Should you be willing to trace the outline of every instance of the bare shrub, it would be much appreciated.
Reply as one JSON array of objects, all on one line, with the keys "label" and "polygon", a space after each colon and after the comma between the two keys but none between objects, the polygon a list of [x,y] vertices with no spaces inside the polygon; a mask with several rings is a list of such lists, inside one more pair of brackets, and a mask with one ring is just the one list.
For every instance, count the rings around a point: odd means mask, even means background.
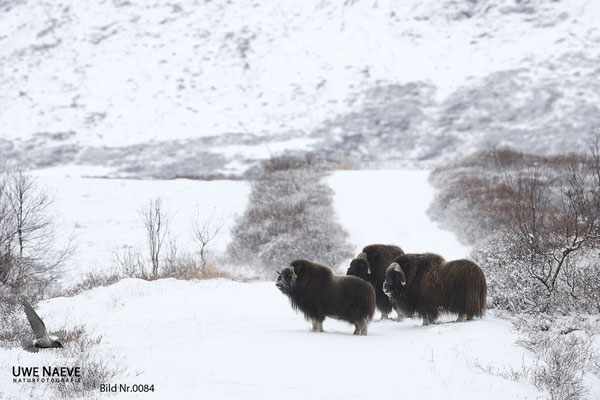
[{"label": "bare shrub", "polygon": [[60,383],[53,386],[53,388],[60,398],[73,398],[77,399],[86,398],[95,398],[99,390],[101,384],[109,382],[114,378],[118,376],[122,376],[126,370],[113,360],[106,360],[106,356],[85,352],[79,354],[75,359],[74,365],[81,367],[82,375],[81,379],[70,382]]},{"label": "bare shrub", "polygon": [[201,221],[197,213],[192,223],[192,230],[195,241],[200,245],[200,256],[201,268],[205,270],[207,263],[207,246],[218,234],[224,225],[224,221],[222,217],[219,218],[215,217],[214,210],[207,219]]},{"label": "bare shrub", "polygon": [[4,297],[0,303],[0,347],[7,348],[16,347],[20,347],[21,338],[31,335],[31,328],[28,323],[23,317],[24,314],[21,307],[18,302],[17,297],[18,296]]},{"label": "bare shrub", "polygon": [[515,381],[530,381],[541,391],[546,391],[552,399],[560,400],[565,399],[577,399],[586,398],[589,393],[589,389],[585,384],[585,375],[591,373],[598,375],[598,367],[600,360],[600,356],[594,348],[593,343],[598,331],[597,320],[583,317],[568,316],[557,318],[541,314],[533,317],[521,315],[513,319],[514,327],[523,337],[516,343],[530,352],[534,357],[533,361],[524,361],[520,368],[485,365],[475,361],[475,366],[487,373]]},{"label": "bare shrub", "polygon": [[183,254],[181,255],[172,253],[167,259],[159,277],[162,278],[172,277],[172,278],[189,280],[190,279],[198,279],[202,276],[204,267],[195,258],[188,254]]},{"label": "bare shrub", "polygon": [[[170,238],[166,249],[166,253],[161,264],[162,266],[157,275],[148,274],[140,252],[131,248],[124,249],[121,253],[115,252],[117,263],[120,273],[115,274],[121,277],[127,277],[148,280],[171,278],[187,280],[196,279],[209,279],[222,278],[233,279],[235,278],[226,272],[219,269],[216,258],[205,258],[205,263],[190,254],[186,252],[182,253],[179,252],[176,240]],[[102,282],[102,277],[91,280],[98,282]]]},{"label": "bare shrub", "polygon": [[273,158],[262,163],[261,171],[251,183],[251,191],[247,208],[232,230],[232,242],[227,249],[234,263],[253,266],[260,274],[266,275],[295,259],[305,258],[315,260],[333,266],[351,256],[352,247],[346,242],[348,235],[338,223],[332,203],[332,190],[321,182],[328,170],[328,164],[323,160],[313,156],[299,157],[284,156]]},{"label": "bare shrub", "polygon": [[584,383],[584,377],[587,371],[593,368],[599,357],[592,347],[592,338],[586,335],[569,332],[556,332],[550,329],[544,331],[534,330],[530,328],[526,332],[527,338],[519,341],[518,344],[532,352],[536,356],[537,362],[532,369],[531,378],[534,384],[541,390],[547,390],[550,394],[552,399],[579,399],[585,397],[588,391]]},{"label": "bare shrub", "polygon": [[532,156],[504,149],[476,154],[448,166],[450,171],[439,169],[432,174],[431,181],[441,188],[431,209],[431,215],[451,223],[456,232],[465,232],[474,245],[473,258],[483,267],[488,279],[490,305],[520,312],[552,312],[565,313],[582,309],[588,312],[598,312],[597,280],[598,250],[600,243],[600,136],[591,139],[587,152],[548,157]]},{"label": "bare shrub", "polygon": [[150,275],[146,271],[146,267],[141,252],[137,249],[130,247],[128,247],[120,251],[118,250],[113,251],[116,260],[116,264],[125,277],[132,277],[145,279],[149,279]]},{"label": "bare shrub", "polygon": [[175,262],[167,265],[158,277],[161,278],[171,278],[187,280],[196,279],[202,280],[224,278],[224,279],[237,280],[237,277],[235,277],[220,268],[218,264],[214,261],[210,261],[203,263],[199,263],[197,259],[188,254],[177,258]]},{"label": "bare shrub", "polygon": [[47,191],[38,184],[35,178],[22,170],[3,172],[0,176],[0,283],[20,292],[43,292],[56,278],[60,274],[62,266],[71,254],[72,249],[70,240],[65,247],[59,250],[55,250],[55,217],[49,212],[52,200]]},{"label": "bare shrub", "polygon": [[160,261],[160,255],[162,247],[168,232],[171,216],[168,212],[164,210],[161,197],[152,200],[144,207],[140,211],[140,216],[144,225],[146,236],[146,242],[148,253],[152,267],[152,276],[157,277],[159,273]]},{"label": "bare shrub", "polygon": [[491,237],[503,233],[508,222],[508,208],[510,208],[510,195],[506,180],[507,175],[523,172],[528,168],[536,167],[543,178],[543,183],[551,188],[558,183],[568,163],[578,159],[579,155],[574,154],[550,156],[544,157],[520,153],[507,148],[497,148],[489,151],[478,152],[462,159],[436,168],[429,177],[430,183],[438,189],[428,210],[428,214],[447,228],[453,230],[464,243],[475,244],[487,240]]},{"label": "bare shrub", "polygon": [[85,276],[73,285],[67,288],[62,290],[61,295],[64,296],[74,296],[88,290],[99,287],[109,286],[123,279],[123,275],[116,272],[89,272],[84,275]]},{"label": "bare shrub", "polygon": [[474,363],[474,366],[478,368],[482,371],[490,375],[499,376],[505,379],[517,382],[522,381],[526,381],[531,379],[532,372],[532,368],[525,365],[522,365],[519,369],[512,366],[509,366],[505,368],[500,368],[489,364],[483,365],[477,359]]},{"label": "bare shrub", "polygon": [[83,326],[77,326],[67,331],[67,337],[65,338],[63,351],[65,359],[68,359],[70,364],[80,367],[81,371],[81,379],[65,382],[61,382],[52,386],[52,388],[60,398],[84,398],[96,395],[99,389],[100,384],[109,382],[115,377],[124,375],[126,369],[122,367],[110,356],[105,353],[99,354],[94,347],[102,342],[102,336],[93,337],[88,334]]},{"label": "bare shrub", "polygon": [[600,200],[597,189],[599,183],[594,178],[595,171],[589,168],[587,157],[581,155],[576,162],[569,162],[564,168],[564,174],[558,182],[550,186],[542,171],[537,167],[528,167],[521,171],[508,173],[504,177],[507,199],[504,215],[506,220],[502,234],[476,247],[472,255],[487,272],[492,300],[489,304],[505,307],[511,311],[540,312],[566,312],[583,309],[589,312],[598,312],[598,295],[594,292],[598,287],[597,271],[598,259],[596,250],[599,244],[600,220]]},{"label": "bare shrub", "polygon": [[[582,308],[595,313],[600,314],[600,263],[596,254],[590,254],[588,250],[582,258],[578,268],[575,268],[573,274],[574,275],[573,280],[579,284],[581,294],[578,298],[580,301]],[[585,257],[589,254],[589,257]]]}]

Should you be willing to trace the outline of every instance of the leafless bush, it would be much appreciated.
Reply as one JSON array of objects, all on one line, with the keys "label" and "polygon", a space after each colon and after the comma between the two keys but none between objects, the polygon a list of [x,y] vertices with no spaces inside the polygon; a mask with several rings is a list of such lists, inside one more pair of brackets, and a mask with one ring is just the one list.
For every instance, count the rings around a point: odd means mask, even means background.
[{"label": "leafless bush", "polygon": [[11,301],[16,297],[5,298],[3,299],[10,300],[0,302],[0,347],[7,348],[20,346],[21,338],[31,335],[31,328],[28,323],[23,317],[24,314],[21,307],[17,301]]},{"label": "leafless bush", "polygon": [[227,249],[234,263],[253,266],[259,273],[268,274],[295,259],[304,258],[316,260],[322,263],[334,266],[344,259],[351,256],[352,247],[346,242],[348,235],[338,223],[332,203],[332,190],[321,182],[327,171],[328,163],[315,157],[295,157],[283,156],[264,161],[261,171],[251,185],[251,191],[247,208],[232,230],[232,242]]},{"label": "leafless bush", "polygon": [[428,212],[431,217],[456,233],[462,241],[471,244],[477,244],[504,232],[504,228],[508,222],[508,210],[511,206],[509,188],[506,184],[506,176],[522,173],[533,166],[538,169],[545,185],[550,188],[557,185],[569,163],[579,160],[579,154],[560,155],[544,157],[520,153],[509,149],[496,148],[489,151],[479,152],[449,164],[438,167],[431,174],[429,179],[433,186],[438,189]]},{"label": "leafless bush", "polygon": [[159,273],[160,261],[160,255],[164,241],[168,233],[171,217],[169,213],[164,210],[161,197],[152,200],[144,207],[140,211],[140,216],[143,222],[146,234],[146,243],[149,256],[152,266],[152,276],[157,277]]},{"label": "leafless bush", "polygon": [[125,373],[126,369],[122,367],[110,356],[105,353],[101,354],[95,351],[95,346],[101,343],[102,336],[94,337],[87,334],[83,326],[79,326],[67,331],[67,336],[64,342],[64,357],[74,366],[80,367],[81,373],[81,379],[55,384],[52,388],[60,398],[84,398],[96,395],[99,389],[100,384],[109,382],[117,376],[121,376]]},{"label": "leafless bush", "polygon": [[192,230],[194,238],[200,247],[200,261],[202,270],[206,269],[207,261],[207,246],[218,234],[224,225],[224,221],[222,217],[216,218],[214,212],[206,219],[201,221],[197,213],[192,223]]},{"label": "leafless bush", "polygon": [[195,258],[188,254],[184,254],[180,255],[171,253],[171,256],[168,257],[162,270],[158,277],[163,278],[171,277],[178,279],[199,279],[202,275],[204,269],[206,265],[199,264]]},{"label": "leafless bush", "polygon": [[548,315],[528,316],[521,315],[513,319],[514,326],[523,338],[516,343],[529,351],[534,357],[533,361],[524,361],[520,368],[486,365],[476,362],[475,366],[487,373],[515,381],[531,381],[539,390],[549,392],[551,399],[578,399],[585,398],[589,391],[584,380],[586,374],[592,373],[598,375],[600,358],[598,353],[592,346],[598,330],[596,319],[589,320],[584,317],[565,316],[558,319]]},{"label": "leafless bush", "polygon": [[532,381],[539,389],[548,391],[553,399],[583,399],[588,392],[583,380],[586,372],[593,368],[598,359],[598,355],[593,351],[591,338],[583,334],[579,335],[575,333],[558,333],[551,330],[545,331],[535,331],[529,330],[527,338],[517,343],[532,352],[538,360],[532,370]]},{"label": "leafless bush", "polygon": [[[205,262],[203,265],[197,258],[186,252],[180,253],[175,240],[170,238],[166,251],[161,268],[156,276],[146,272],[146,267],[142,259],[140,252],[134,249],[128,248],[120,253],[116,252],[117,263],[120,270],[119,276],[150,280],[170,278],[189,280],[194,279],[208,279],[221,278],[234,279],[231,275],[219,269],[217,260],[212,258],[205,258]],[[101,281],[101,279],[93,279],[96,281]]]},{"label": "leafless bush", "polygon": [[593,290],[598,288],[597,269],[597,249],[599,244],[600,220],[600,199],[598,192],[600,171],[595,171],[586,157],[582,155],[575,161],[571,162],[565,167],[563,177],[555,185],[549,186],[541,169],[535,167],[505,174],[504,181],[508,200],[504,213],[506,221],[503,227],[504,232],[486,245],[477,247],[473,255],[489,274],[491,303],[502,304],[495,296],[516,295],[514,301],[520,305],[503,303],[514,311],[525,311],[544,312],[553,311],[566,312],[583,307],[587,312],[598,312],[598,297]]},{"label": "leafless bush", "polygon": [[431,182],[441,188],[429,213],[434,217],[442,219],[472,244],[474,249],[472,256],[484,269],[488,281],[489,305],[504,308],[514,312],[551,312],[566,313],[573,311],[599,312],[597,293],[600,239],[600,135],[591,139],[587,152],[547,157],[533,156],[504,149],[476,154],[448,166],[448,170],[440,168],[431,175]]},{"label": "leafless bush", "polygon": [[530,380],[533,371],[532,368],[525,365],[522,365],[519,369],[512,366],[509,366],[505,368],[497,367],[493,365],[489,364],[485,365],[476,360],[473,365],[478,368],[482,371],[490,375],[499,376],[505,379],[517,382]]},{"label": "leafless bush", "polygon": [[99,287],[109,286],[123,279],[123,275],[116,272],[89,272],[84,275],[85,276],[73,285],[67,288],[62,290],[61,295],[64,296],[74,296],[88,290]]},{"label": "leafless bush", "polygon": [[47,191],[39,186],[37,182],[32,176],[21,170],[0,173],[0,283],[19,291],[23,291],[27,288],[34,288],[36,292],[43,291],[59,274],[62,266],[71,253],[71,241],[61,250],[55,250],[55,220],[49,208],[53,202]]},{"label": "leafless bush", "polygon": [[147,271],[142,254],[139,250],[131,247],[128,247],[122,251],[116,250],[114,251],[117,265],[124,276],[128,277],[139,278],[149,280],[150,276]]}]

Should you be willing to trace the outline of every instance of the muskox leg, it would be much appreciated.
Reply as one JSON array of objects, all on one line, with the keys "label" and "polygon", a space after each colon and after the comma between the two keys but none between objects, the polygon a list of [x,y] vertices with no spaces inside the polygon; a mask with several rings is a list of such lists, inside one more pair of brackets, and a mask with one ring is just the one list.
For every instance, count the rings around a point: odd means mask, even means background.
[{"label": "muskox leg", "polygon": [[397,320],[399,322],[403,321],[406,316],[404,312],[398,308],[395,309],[398,317]]},{"label": "muskox leg", "polygon": [[368,331],[368,320],[366,319],[355,324],[355,328],[354,335],[367,335]]},{"label": "muskox leg", "polygon": [[369,322],[368,320],[364,320],[360,335],[366,336],[368,332],[368,326]]},{"label": "muskox leg", "polygon": [[435,324],[437,319],[439,315],[439,308],[433,308],[429,310],[428,309],[427,316],[429,325],[430,324]]},{"label": "muskox leg", "polygon": [[314,320],[313,318],[312,323],[312,332],[323,332],[323,321]]},{"label": "muskox leg", "polygon": [[324,332],[323,325],[323,321],[319,321],[318,326],[318,332]]},{"label": "muskox leg", "polygon": [[382,320],[386,320],[389,319],[389,314],[387,313],[383,313],[382,311],[380,321]]},{"label": "muskox leg", "polygon": [[431,324],[435,324],[435,322],[438,316],[438,313],[434,312],[428,312],[430,313],[423,314],[423,326],[426,326]]}]

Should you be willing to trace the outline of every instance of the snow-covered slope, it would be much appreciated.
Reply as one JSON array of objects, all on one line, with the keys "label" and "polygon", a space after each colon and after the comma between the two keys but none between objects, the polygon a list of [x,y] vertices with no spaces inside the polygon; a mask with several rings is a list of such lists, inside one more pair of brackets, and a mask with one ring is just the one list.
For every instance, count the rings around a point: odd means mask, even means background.
[{"label": "snow-covered slope", "polygon": [[375,166],[421,163],[496,144],[510,144],[525,150],[544,153],[573,148],[600,125],[598,73],[600,3],[595,1],[513,0],[306,1],[269,3],[250,1],[105,1],[92,3],[69,0],[46,2],[22,0],[0,2],[0,152],[11,162],[37,167],[68,164],[109,166],[112,175],[165,176],[243,172],[259,158],[288,149],[297,151],[314,150],[335,157]]}]

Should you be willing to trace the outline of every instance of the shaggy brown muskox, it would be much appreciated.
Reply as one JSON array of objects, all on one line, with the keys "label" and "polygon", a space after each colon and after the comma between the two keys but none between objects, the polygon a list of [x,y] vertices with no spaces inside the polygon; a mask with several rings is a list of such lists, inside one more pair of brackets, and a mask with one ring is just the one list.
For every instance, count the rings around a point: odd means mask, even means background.
[{"label": "shaggy brown muskox", "polygon": [[485,312],[487,287],[485,277],[480,267],[468,260],[459,260],[447,262],[439,255],[428,253],[424,254],[406,254],[400,257],[388,267],[383,288],[385,292],[400,309],[406,313],[417,312],[423,319],[423,326],[433,322],[438,318],[440,311],[455,313],[459,315],[457,321],[471,320],[474,316],[482,317]]},{"label": "shaggy brown muskox", "polygon": [[366,282],[356,277],[340,276],[334,275],[330,268],[304,260],[298,260],[293,262],[279,274],[276,285],[281,291],[289,297],[293,308],[302,312],[307,320],[312,320],[312,332],[323,332],[323,322],[326,317],[340,319],[355,325],[354,335],[367,335],[368,325],[373,316],[375,308],[375,295],[373,287]]},{"label": "shaggy brown muskox", "polygon": [[[384,293],[382,289],[386,271],[389,265],[405,252],[398,246],[375,244],[364,247],[362,252],[352,261],[347,271],[347,275],[356,276],[372,284],[375,288],[377,309],[381,312],[381,319],[387,319],[392,309],[392,305],[388,296]],[[404,316],[400,310],[396,308],[398,315],[400,321]]]}]

